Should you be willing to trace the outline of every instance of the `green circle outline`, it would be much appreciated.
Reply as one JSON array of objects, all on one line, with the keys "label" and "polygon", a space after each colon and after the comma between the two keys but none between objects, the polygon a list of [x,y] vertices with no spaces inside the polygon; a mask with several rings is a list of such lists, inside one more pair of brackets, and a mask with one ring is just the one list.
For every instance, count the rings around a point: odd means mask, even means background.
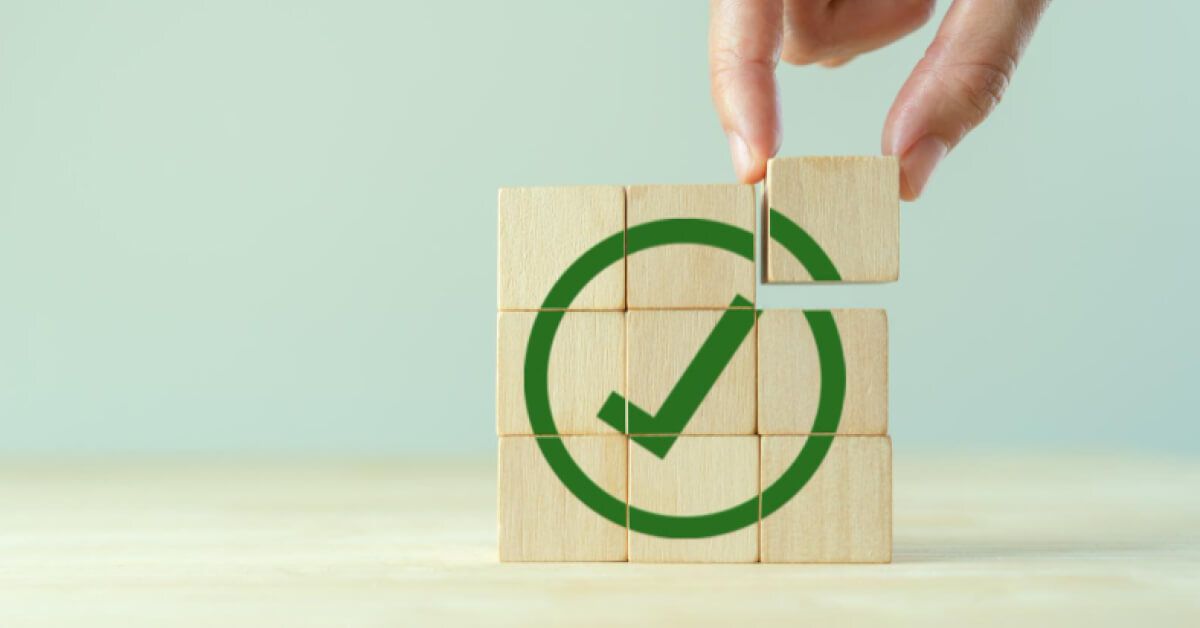
[{"label": "green circle outline", "polygon": [[[808,436],[801,450],[779,479],[755,496],[728,509],[702,515],[665,515],[637,508],[603,490],[579,467],[560,438],[536,438],[540,450],[560,480],[577,498],[602,517],[637,532],[667,538],[704,538],[735,531],[760,520],[779,509],[810,481],[829,450],[840,419],[845,395],[845,366],[841,340],[832,313],[826,310],[804,311],[815,340],[822,375],[819,401],[812,431],[819,435]],[[550,290],[534,322],[526,351],[524,387],[526,406],[534,436],[558,436],[549,401],[548,369],[552,343],[567,307],[596,275],[629,255],[658,246],[680,244],[712,246],[754,261],[754,233],[732,225],[703,219],[679,218],[640,224],[600,241],[570,265]],[[804,266],[815,281],[835,281],[840,278],[831,260],[808,234],[781,214],[771,210],[771,236]]]}]

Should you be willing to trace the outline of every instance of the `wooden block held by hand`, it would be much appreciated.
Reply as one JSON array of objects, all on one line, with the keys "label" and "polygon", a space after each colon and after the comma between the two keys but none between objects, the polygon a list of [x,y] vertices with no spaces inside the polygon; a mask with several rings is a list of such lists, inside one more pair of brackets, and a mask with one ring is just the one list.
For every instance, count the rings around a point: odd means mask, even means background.
[{"label": "wooden block held by hand", "polygon": [[508,436],[500,437],[498,478],[499,558],[503,562],[625,561],[627,557],[627,527],[604,518],[592,510],[567,489],[545,460],[538,444],[538,440],[547,439],[563,443],[573,459],[594,482],[610,494],[621,499],[627,494],[627,438],[621,435],[552,437]]},{"label": "wooden block held by hand", "polygon": [[[639,251],[628,256],[628,297],[630,309],[651,308],[728,308],[735,295],[741,294],[752,304],[755,298],[755,262],[712,246],[672,244]],[[629,187],[627,193],[629,227],[663,219],[684,218],[702,218],[733,225],[754,234],[755,228],[754,186],[735,184],[708,185],[637,185]]]},{"label": "wooden block held by hand", "polygon": [[892,548],[891,440],[886,436],[762,436],[762,487],[770,486],[796,458],[808,439],[832,438],[832,445],[820,467],[800,491],[774,513],[765,513],[761,521],[762,562],[837,563],[883,563],[891,561]]},{"label": "wooden block held by hand", "polygon": [[[623,238],[625,226],[625,203],[624,188],[617,186],[581,186],[569,187],[504,188],[499,191],[498,290],[499,310],[529,310],[541,308],[551,288],[571,263],[599,242],[614,235]],[[625,306],[625,271],[623,263],[617,262],[608,267],[590,282],[568,307],[573,310],[622,310]]]},{"label": "wooden block held by hand", "polygon": [[[750,499],[757,500],[759,491],[759,445],[757,436],[681,436],[674,444],[665,458],[661,458],[634,442],[630,441],[630,506],[665,515],[695,515],[708,514],[735,506]],[[664,538],[631,531],[629,538],[629,562],[756,562],[758,558],[758,522],[719,536],[692,539]]]},{"label": "wooden block held by hand", "polygon": [[[822,372],[809,315],[822,316],[824,312],[807,313],[802,310],[765,310],[758,319],[758,387],[758,434],[813,434],[822,383]],[[887,435],[888,421],[888,336],[886,311],[879,309],[839,309],[831,311],[841,342],[846,372],[845,398],[836,434]]]},{"label": "wooden block held by hand", "polygon": [[[625,312],[580,312],[551,313],[562,318],[551,348],[548,383],[550,405],[558,434],[613,434],[613,429],[597,418],[597,414],[611,393],[625,394]],[[498,314],[497,335],[497,430],[500,435],[533,433],[526,405],[524,376],[527,345],[537,312],[502,312]]]},{"label": "wooden block held by hand", "polygon": [[[755,434],[756,397],[756,347],[753,310],[671,310],[631,311],[626,314],[628,363],[627,379],[630,433],[706,435],[711,434]],[[711,361],[716,368],[705,376],[693,370],[693,377],[685,374],[693,363],[702,358]],[[653,416],[647,422],[649,429],[636,429],[634,418],[640,410]],[[681,429],[676,423],[684,418],[687,425]]]},{"label": "wooden block held by hand", "polygon": [[895,157],[787,157],[768,160],[764,195],[764,228],[769,235],[763,267],[766,283],[797,283],[814,281],[813,275],[777,240],[790,228],[789,222],[803,230],[828,256],[841,278],[821,277],[821,281],[866,282],[886,282],[898,280],[899,270],[899,165]]}]

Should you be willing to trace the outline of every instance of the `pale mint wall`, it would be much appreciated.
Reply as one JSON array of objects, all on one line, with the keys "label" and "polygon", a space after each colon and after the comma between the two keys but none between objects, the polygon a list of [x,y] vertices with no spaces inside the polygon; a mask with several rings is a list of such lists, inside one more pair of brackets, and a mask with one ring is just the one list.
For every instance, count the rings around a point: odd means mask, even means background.
[{"label": "pale mint wall", "polygon": [[[483,452],[493,449],[495,188],[507,184],[729,181],[729,159],[707,96],[703,2],[351,2],[169,1],[0,2],[0,454],[147,452]],[[1059,447],[1200,452],[1200,334],[1197,330],[1200,206],[1196,151],[1200,82],[1194,79],[1200,4],[1179,0],[1148,5],[1063,0],[1052,7],[1002,108],[937,173],[926,199],[903,208],[902,282],[884,287],[766,288],[760,294],[764,306],[887,306],[892,322],[892,432],[903,447]],[[933,32],[927,27],[901,44],[838,69],[784,69],[786,154],[874,153],[889,101]]]}]

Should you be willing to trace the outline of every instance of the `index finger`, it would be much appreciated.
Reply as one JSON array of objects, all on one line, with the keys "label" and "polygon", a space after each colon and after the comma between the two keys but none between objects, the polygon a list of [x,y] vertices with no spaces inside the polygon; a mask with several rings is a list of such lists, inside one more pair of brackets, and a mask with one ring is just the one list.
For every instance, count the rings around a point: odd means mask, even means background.
[{"label": "index finger", "polygon": [[780,56],[783,6],[781,0],[712,0],[710,10],[709,50],[712,96],[722,125],[728,137],[735,170],[739,179],[748,183],[757,182],[765,176],[766,162],[778,150],[781,136],[779,104],[774,72]]}]

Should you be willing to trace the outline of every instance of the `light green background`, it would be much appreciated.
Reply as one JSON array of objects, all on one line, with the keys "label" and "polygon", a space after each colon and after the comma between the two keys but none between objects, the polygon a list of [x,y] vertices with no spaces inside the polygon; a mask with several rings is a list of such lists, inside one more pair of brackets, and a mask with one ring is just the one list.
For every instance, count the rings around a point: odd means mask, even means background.
[{"label": "light green background", "polygon": [[[553,2],[52,2],[0,2],[0,454],[160,452],[366,453],[488,451],[494,447],[495,198],[501,185],[728,181],[728,154],[708,98],[703,2]],[[1196,151],[1200,84],[1191,75],[1200,5],[1176,0],[1144,6],[1076,1],[1053,5],[1005,101],[990,121],[953,154],[920,202],[902,207],[902,280],[886,287],[765,287],[759,300],[767,307],[886,306],[891,314],[892,432],[903,449],[1017,447],[1200,451],[1197,276],[1200,209]],[[934,32],[930,25],[900,44],[839,69],[782,69],[787,154],[873,154],[892,96]]]}]

